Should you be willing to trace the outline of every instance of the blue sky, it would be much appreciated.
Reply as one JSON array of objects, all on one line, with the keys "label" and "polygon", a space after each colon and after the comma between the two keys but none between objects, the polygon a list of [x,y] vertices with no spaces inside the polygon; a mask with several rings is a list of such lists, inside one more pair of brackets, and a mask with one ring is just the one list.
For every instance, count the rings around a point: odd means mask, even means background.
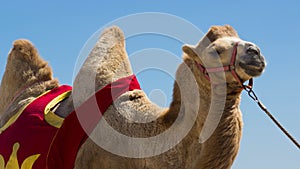
[{"label": "blue sky", "polygon": [[[255,80],[255,90],[263,102],[294,136],[300,141],[300,114],[298,109],[300,90],[298,90],[300,66],[299,48],[300,44],[300,24],[299,20],[300,14],[300,2],[294,1],[287,2],[279,1],[240,1],[234,0],[225,2],[221,1],[205,1],[207,2],[170,0],[160,1],[108,1],[104,2],[96,1],[79,2],[75,1],[51,1],[39,2],[29,0],[20,2],[10,1],[0,1],[0,75],[2,76],[4,69],[7,55],[14,40],[24,38],[31,40],[39,50],[40,54],[50,63],[54,71],[54,76],[58,78],[62,84],[72,84],[73,70],[80,51],[90,36],[109,22],[126,15],[144,12],[160,12],[172,14],[187,20],[204,32],[208,30],[211,25],[217,25],[230,24],[237,30],[241,38],[255,43],[259,45],[268,62],[268,66],[264,75]],[[244,129],[240,152],[234,164],[233,169],[261,169],[266,168],[279,169],[286,168],[290,169],[299,168],[300,164],[300,152],[270,121],[244,93],[241,108],[243,112]],[[140,37],[128,40],[127,49],[129,54],[144,48],[161,48],[172,51],[180,60],[181,54],[180,47],[181,43],[174,41],[170,42],[162,38],[158,39],[154,36],[149,36],[147,43],[142,39],[145,43],[137,43]],[[156,81],[157,86],[148,86],[159,74],[143,72],[140,77],[141,85],[148,92],[155,88],[159,88],[167,94],[167,102],[169,102],[173,83],[171,77],[161,76],[162,81]]]}]

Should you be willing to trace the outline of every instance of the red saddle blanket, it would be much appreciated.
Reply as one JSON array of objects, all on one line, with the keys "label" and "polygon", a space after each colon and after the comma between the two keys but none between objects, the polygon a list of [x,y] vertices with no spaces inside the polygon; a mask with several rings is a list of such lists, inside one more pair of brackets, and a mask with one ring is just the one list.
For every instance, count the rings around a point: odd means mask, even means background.
[{"label": "red saddle blanket", "polygon": [[54,106],[69,95],[72,88],[64,85],[47,92],[41,95],[13,117],[4,127],[0,129],[0,169],[6,169],[10,168],[17,169],[73,169],[76,156],[80,147],[88,137],[88,135],[94,128],[99,121],[102,115],[113,102],[116,99],[125,92],[140,88],[139,84],[135,76],[131,75],[120,79],[107,85],[97,92],[84,103],[64,119],[62,119],[50,111]]},{"label": "red saddle blanket", "polygon": [[[51,115],[50,109],[58,102],[66,96],[67,96],[72,89],[70,86],[66,86],[64,85],[47,92],[43,94],[27,105],[23,111],[22,110],[18,113],[3,127],[7,128],[3,130],[0,135],[0,168],[3,169],[13,168],[14,169],[24,168],[29,169],[39,169],[46,168],[46,159],[49,148],[53,138],[57,131],[57,124],[55,124],[53,117],[55,117],[54,113]],[[56,117],[58,120],[59,118],[57,115]]]}]

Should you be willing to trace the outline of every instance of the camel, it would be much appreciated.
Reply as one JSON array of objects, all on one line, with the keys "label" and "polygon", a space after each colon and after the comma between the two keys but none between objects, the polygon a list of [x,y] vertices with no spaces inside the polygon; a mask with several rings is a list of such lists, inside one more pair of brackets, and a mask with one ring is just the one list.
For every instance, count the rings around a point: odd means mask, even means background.
[{"label": "camel", "polygon": [[[142,90],[134,90],[125,92],[115,100],[104,113],[99,122],[90,135],[81,146],[77,153],[74,168],[79,169],[101,168],[118,169],[128,168],[169,169],[226,169],[231,167],[238,153],[243,125],[241,112],[239,107],[242,88],[242,83],[254,77],[260,76],[264,71],[266,62],[257,45],[240,39],[236,31],[229,25],[223,26],[212,26],[197,45],[183,45],[183,62],[178,67],[173,92],[173,99],[169,108],[162,108],[151,102]],[[125,41],[123,33],[120,28],[115,26],[105,29],[87,58],[75,79],[71,95],[55,107],[54,112],[59,116],[65,118],[74,110],[98,90],[115,81],[133,74],[125,48]],[[36,48],[27,40],[16,40],[9,54],[5,72],[2,79],[0,90],[0,127],[4,126],[17,111],[43,93],[59,86],[58,80],[54,79],[51,68],[39,55]],[[129,137],[140,138],[151,138],[167,131],[175,125],[175,130],[170,130],[171,136],[155,143],[157,147],[151,150],[147,150],[147,145],[137,146],[133,153],[131,140],[118,143],[122,145],[121,155],[116,152],[108,151],[119,148],[113,141],[119,139],[102,128],[106,123],[118,132]],[[235,63],[230,66],[231,70],[224,70],[222,66],[231,65],[233,53],[235,53]],[[184,130],[186,122],[191,125],[181,139],[177,138]],[[223,70],[211,73],[207,73],[210,68],[220,67],[220,63]],[[109,144],[104,147],[100,146],[95,139]],[[218,118],[218,112],[222,112],[214,128],[215,117]],[[95,82],[88,85],[87,82]],[[163,152],[159,150],[167,148]]]}]

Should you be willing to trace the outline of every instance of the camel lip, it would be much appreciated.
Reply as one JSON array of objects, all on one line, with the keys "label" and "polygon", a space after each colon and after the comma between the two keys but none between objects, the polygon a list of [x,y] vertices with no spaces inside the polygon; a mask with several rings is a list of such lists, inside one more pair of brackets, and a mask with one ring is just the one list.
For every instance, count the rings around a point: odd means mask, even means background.
[{"label": "camel lip", "polygon": [[265,63],[263,62],[252,61],[247,63],[240,62],[239,65],[244,71],[247,74],[252,77],[256,77],[261,75],[263,72],[265,68]]},{"label": "camel lip", "polygon": [[244,71],[250,76],[255,77],[259,76],[264,72],[262,71],[257,71],[249,70]]},{"label": "camel lip", "polygon": [[258,68],[260,69],[244,69],[244,72],[247,74],[252,77],[256,77],[261,75],[264,71],[264,69],[262,68]]},{"label": "camel lip", "polygon": [[266,68],[265,67],[265,63],[261,61],[257,62],[259,61],[250,61],[246,63],[242,62],[239,62],[239,66],[246,70],[249,69],[254,69],[258,70]]}]

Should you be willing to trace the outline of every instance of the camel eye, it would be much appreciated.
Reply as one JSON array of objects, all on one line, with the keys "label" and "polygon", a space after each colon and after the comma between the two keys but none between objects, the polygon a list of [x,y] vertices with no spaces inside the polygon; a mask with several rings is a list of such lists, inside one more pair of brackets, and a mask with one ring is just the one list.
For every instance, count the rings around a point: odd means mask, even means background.
[{"label": "camel eye", "polygon": [[219,55],[221,55],[225,50],[226,49],[220,48],[215,48],[216,53]]},{"label": "camel eye", "polygon": [[225,50],[226,49],[221,46],[218,46],[214,44],[212,44],[209,54],[210,52],[211,55],[218,56],[216,55],[220,56]]},{"label": "camel eye", "polygon": [[210,55],[216,56],[220,56],[222,52],[223,51],[216,49],[211,50],[210,53],[209,51]]}]

